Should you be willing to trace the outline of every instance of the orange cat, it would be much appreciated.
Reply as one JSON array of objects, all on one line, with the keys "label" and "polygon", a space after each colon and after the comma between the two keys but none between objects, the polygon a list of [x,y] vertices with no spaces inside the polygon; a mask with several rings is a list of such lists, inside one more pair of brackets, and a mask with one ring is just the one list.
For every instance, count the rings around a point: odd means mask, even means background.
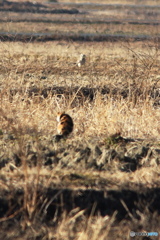
[{"label": "orange cat", "polygon": [[66,112],[61,112],[63,113],[58,113],[57,115],[57,119],[58,123],[57,130],[58,134],[59,134],[63,136],[68,136],[73,130],[73,121],[71,117],[67,114],[64,113]]}]

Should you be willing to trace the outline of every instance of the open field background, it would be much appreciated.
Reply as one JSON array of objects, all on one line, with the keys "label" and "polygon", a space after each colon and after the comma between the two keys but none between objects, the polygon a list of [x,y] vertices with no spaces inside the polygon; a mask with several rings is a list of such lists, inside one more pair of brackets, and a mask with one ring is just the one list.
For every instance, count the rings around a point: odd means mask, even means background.
[{"label": "open field background", "polygon": [[[160,83],[159,66],[160,62],[159,45],[159,10],[159,1],[134,1],[123,1],[101,2],[106,4],[85,4],[79,1],[68,4],[62,3],[47,3],[39,1],[42,5],[28,3],[23,4],[15,1],[0,4],[0,102],[1,123],[0,136],[0,238],[5,240],[22,239],[37,239],[49,240],[72,239],[84,240],[91,239],[134,239],[129,236],[130,231],[141,232],[160,232],[160,167]],[[74,131],[66,140],[56,141],[56,115],[58,111],[65,111],[72,116],[74,123]],[[80,68],[75,64],[81,53],[86,54],[86,64]],[[156,235],[153,239],[160,239]],[[148,237],[143,239],[152,239]]]}]

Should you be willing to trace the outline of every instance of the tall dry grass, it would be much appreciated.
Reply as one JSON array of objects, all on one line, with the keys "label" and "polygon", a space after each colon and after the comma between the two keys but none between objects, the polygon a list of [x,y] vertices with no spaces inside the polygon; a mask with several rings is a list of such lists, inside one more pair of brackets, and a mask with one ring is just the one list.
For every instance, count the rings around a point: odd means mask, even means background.
[{"label": "tall dry grass", "polygon": [[[110,135],[115,133],[120,132],[123,137],[149,139],[155,139],[159,142],[160,124],[160,117],[159,106],[154,106],[155,99],[150,97],[148,93],[152,90],[159,88],[159,54],[157,46],[149,43],[145,45],[140,43],[122,45],[121,43],[117,44],[106,43],[90,44],[69,44],[65,43],[47,43],[43,44],[29,43],[25,44],[19,43],[4,43],[0,53],[1,56],[0,61],[1,70],[0,79],[0,94],[1,132],[5,135],[14,135],[17,139],[16,145],[12,148],[22,160],[22,168],[12,166],[14,173],[8,168],[2,174],[7,175],[8,179],[5,186],[9,191],[15,187],[19,187],[24,189],[24,193],[23,206],[21,210],[24,214],[21,220],[21,227],[24,232],[29,226],[35,239],[39,232],[34,224],[39,216],[38,202],[38,188],[44,184],[47,188],[55,177],[57,181],[61,181],[57,171],[62,172],[57,168],[51,173],[42,167],[42,152],[40,140],[47,136],[52,136],[56,134],[56,113],[61,110],[64,110],[72,116],[74,121],[75,127],[73,133],[68,140],[71,144],[77,141],[83,142],[89,142],[91,138],[95,139],[95,143],[100,142]],[[41,229],[42,239],[77,239],[81,240],[90,238],[95,239],[113,239],[113,235],[121,240],[124,233],[124,239],[129,239],[129,232],[138,226],[137,220],[132,216],[132,222],[124,223],[124,227],[115,225],[115,217],[116,213],[110,217],[93,217],[92,214],[88,220],[83,212],[77,209],[72,212],[68,216],[64,214],[60,220],[55,218],[56,228],[50,228],[44,224]],[[112,93],[103,96],[98,90],[93,101],[85,100],[80,99],[78,103],[73,105],[71,103],[77,95],[67,97],[63,96],[60,98],[56,95],[49,94],[47,99],[40,95],[29,97],[27,92],[28,88],[37,87],[41,89],[52,85],[60,86],[81,87],[83,86],[101,88],[106,85],[111,89],[128,90],[129,93],[127,98],[123,98],[120,94],[116,95]],[[152,185],[154,176],[158,176],[158,172],[157,168],[153,168],[151,173],[146,173],[142,170],[137,171],[137,173],[116,173],[109,176],[104,173],[98,173],[97,177],[110,177],[118,183],[132,182],[137,184],[142,183],[147,183]],[[34,144],[34,148],[38,155],[38,165],[31,170],[26,163],[26,143],[28,139]],[[79,69],[75,64],[77,58],[81,52],[87,55],[87,62],[85,66]],[[42,195],[40,200],[45,210],[52,202],[46,202]],[[141,224],[147,227],[142,230],[147,231],[148,227],[146,222],[147,213],[144,213]],[[13,218],[17,213],[15,213],[1,220],[6,221]],[[16,90],[16,94],[12,95],[10,90]],[[45,177],[51,174],[48,182]],[[153,222],[153,232],[156,225]],[[64,170],[63,174],[67,174]]]},{"label": "tall dry grass", "polygon": [[[120,131],[124,137],[141,138],[159,138],[159,108],[154,107],[155,99],[150,95],[154,96],[154,89],[159,89],[159,76],[158,74],[159,54],[156,46],[146,46],[137,50],[130,47],[122,47],[109,45],[104,48],[104,44],[94,46],[89,46],[84,52],[87,57],[87,61],[86,66],[79,69],[75,67],[76,58],[82,50],[82,46],[63,45],[57,45],[55,52],[50,43],[42,44],[40,49],[36,44],[21,44],[6,43],[1,51],[1,107],[8,118],[12,118],[14,126],[18,128],[20,126],[28,131],[34,131],[35,128],[40,132],[48,134],[56,134],[56,112],[60,110],[64,110],[71,114],[75,123],[74,138],[95,136],[99,137]],[[56,95],[45,98],[42,96],[29,97],[27,93],[28,88],[36,87],[42,89],[53,86],[77,86],[80,88],[84,86],[100,88],[105,86],[109,87],[111,91],[118,88],[118,91],[128,91],[128,97],[124,99],[120,94],[114,95],[111,93],[106,96],[97,93],[93,102],[87,100],[72,107],[72,102],[76,95],[68,98],[65,95],[60,98]],[[8,129],[8,126],[2,118],[1,126]],[[11,90],[15,90],[18,92],[13,96],[9,95]]]}]

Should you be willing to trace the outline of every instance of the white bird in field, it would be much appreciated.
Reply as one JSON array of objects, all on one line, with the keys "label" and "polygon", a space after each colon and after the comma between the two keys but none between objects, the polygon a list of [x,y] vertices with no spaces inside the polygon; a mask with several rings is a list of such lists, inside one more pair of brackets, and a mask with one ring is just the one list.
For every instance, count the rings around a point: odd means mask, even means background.
[{"label": "white bird in field", "polygon": [[77,62],[78,67],[80,67],[85,64],[86,60],[86,56],[84,54],[80,54],[80,56]]}]

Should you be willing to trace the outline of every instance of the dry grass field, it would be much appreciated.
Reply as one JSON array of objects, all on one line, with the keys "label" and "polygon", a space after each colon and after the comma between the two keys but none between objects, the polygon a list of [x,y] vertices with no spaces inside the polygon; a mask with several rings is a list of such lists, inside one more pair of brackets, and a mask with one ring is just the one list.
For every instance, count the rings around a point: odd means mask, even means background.
[{"label": "dry grass field", "polygon": [[[129,1],[125,0],[101,0],[101,4],[129,4],[149,5],[158,5],[160,2],[159,0],[146,0],[148,1],[144,0],[127,0]],[[71,0],[69,1],[65,0],[59,1],[53,0],[49,0],[49,2],[54,2],[67,3],[65,2],[70,3],[83,3],[86,1],[78,0]],[[46,3],[45,0],[38,0],[35,2],[42,3]],[[89,3],[97,4],[97,1],[94,0],[90,0]],[[13,0],[13,2],[20,2],[19,0]],[[21,0],[21,2],[26,2],[25,1],[25,0]],[[34,2],[31,0],[27,1],[30,2]]]},{"label": "dry grass field", "polygon": [[[141,232],[160,232],[160,143],[160,80],[159,67],[160,61],[158,32],[159,26],[134,24],[130,31],[135,34],[147,34],[152,38],[144,41],[138,41],[131,39],[125,39],[128,25],[118,25],[111,23],[107,27],[112,35],[121,30],[125,38],[117,41],[75,41],[65,38],[60,41],[41,41],[37,40],[23,41],[6,41],[2,38],[0,44],[0,124],[0,239],[9,240],[40,240],[89,240],[133,239],[130,235],[130,231]],[[78,36],[82,33],[102,33],[106,25],[98,22],[98,15],[96,23],[92,24],[83,24],[82,18],[79,24],[75,23],[76,16],[55,14],[50,15],[53,21],[60,21],[61,23],[36,23],[35,19],[41,19],[41,15],[32,13],[30,23],[23,18],[29,19],[29,13],[22,13],[12,12],[2,12],[1,16],[0,31],[10,34],[21,32],[26,33],[50,33],[55,30],[57,34],[66,31],[67,37],[72,32]],[[67,139],[56,141],[57,128],[56,115],[60,111],[65,111],[72,116],[74,123],[74,130]],[[86,55],[86,64],[80,67],[75,64],[81,53]],[[159,239],[160,235],[152,238],[146,237],[141,239]],[[144,8],[141,20],[147,14]],[[126,17],[121,16],[122,22],[126,21]],[[114,2],[122,4],[121,0]],[[159,20],[156,14],[155,21]]]}]

